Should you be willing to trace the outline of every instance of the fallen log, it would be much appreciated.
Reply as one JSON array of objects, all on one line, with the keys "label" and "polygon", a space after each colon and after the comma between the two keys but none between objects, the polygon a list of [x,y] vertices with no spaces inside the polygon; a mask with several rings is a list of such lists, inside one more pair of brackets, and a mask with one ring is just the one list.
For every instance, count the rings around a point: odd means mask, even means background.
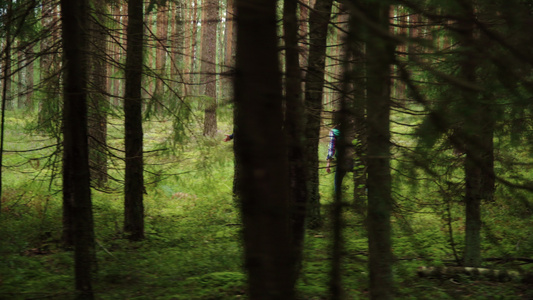
[{"label": "fallen log", "polygon": [[509,281],[530,281],[531,275],[520,273],[522,272],[511,270],[498,270],[485,268],[465,267],[430,267],[422,266],[417,269],[418,276],[423,277],[448,278],[464,275],[474,278],[482,278],[494,281],[506,282]]},{"label": "fallen log", "polygon": [[492,258],[488,258],[484,259],[485,261],[490,262],[511,262],[516,261],[521,262],[524,264],[526,264],[533,263],[533,259],[532,258],[516,257],[511,257],[499,258],[496,257]]}]

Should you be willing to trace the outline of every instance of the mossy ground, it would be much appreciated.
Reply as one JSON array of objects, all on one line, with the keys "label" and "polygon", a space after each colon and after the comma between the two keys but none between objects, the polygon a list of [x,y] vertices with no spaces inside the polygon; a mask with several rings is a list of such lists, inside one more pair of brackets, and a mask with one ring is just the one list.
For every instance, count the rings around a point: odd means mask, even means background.
[{"label": "mossy ground", "polygon": [[[192,138],[180,151],[164,151],[147,157],[148,167],[153,171],[147,177],[147,194],[145,198],[146,224],[146,240],[139,242],[128,242],[122,231],[122,197],[118,187],[111,193],[93,191],[93,197],[98,266],[93,285],[96,299],[246,299],[246,277],[243,271],[239,213],[232,197],[233,156],[231,143],[220,142],[228,128],[223,128],[215,139]],[[46,152],[27,154],[12,154],[5,157],[4,164],[21,167],[6,168],[3,177],[4,184],[0,222],[0,299],[73,299],[73,253],[61,248],[61,196],[59,179],[51,179],[54,170],[49,166],[26,163],[32,154],[38,157]],[[393,218],[395,264],[394,269],[396,299],[533,299],[533,286],[520,282],[496,282],[479,278],[458,277],[450,278],[421,278],[417,276],[417,267],[424,265],[442,265],[453,263],[454,257],[447,232],[446,219],[440,214],[439,205],[421,207],[414,203],[400,202]],[[533,257],[533,244],[531,215],[518,207],[500,191],[500,201],[484,206],[486,225],[483,248],[483,257]],[[333,178],[322,170],[320,187],[324,205],[323,210],[326,225],[321,229],[307,232],[302,273],[297,286],[299,299],[327,299],[330,269],[330,236],[328,226],[328,206],[331,200]],[[343,263],[345,299],[368,299],[367,241],[362,217],[353,212],[348,201],[345,217],[345,245]],[[462,205],[454,204],[451,208],[456,250],[460,253],[464,222],[461,218]],[[12,149],[28,147],[30,141],[35,148],[51,141],[33,136],[24,143],[13,137],[7,144]],[[417,193],[415,197],[433,201],[438,198],[428,190],[415,189],[402,182],[399,193]],[[532,264],[521,264],[510,260],[485,266],[531,272]],[[154,149],[166,139],[165,131],[158,127],[146,130]],[[7,136],[22,136],[17,126],[10,126]],[[347,200],[351,188],[347,179]]]}]

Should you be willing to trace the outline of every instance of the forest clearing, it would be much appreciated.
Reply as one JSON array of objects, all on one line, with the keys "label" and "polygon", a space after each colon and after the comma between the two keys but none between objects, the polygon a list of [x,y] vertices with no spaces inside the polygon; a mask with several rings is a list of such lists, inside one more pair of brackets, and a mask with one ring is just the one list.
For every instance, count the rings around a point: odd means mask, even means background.
[{"label": "forest clearing", "polygon": [[366,299],[533,299],[533,35],[533,6],[531,1],[419,0],[149,0],[109,1],[101,0],[1,0],[0,5],[0,164],[0,299],[176,299],[325,300]]}]

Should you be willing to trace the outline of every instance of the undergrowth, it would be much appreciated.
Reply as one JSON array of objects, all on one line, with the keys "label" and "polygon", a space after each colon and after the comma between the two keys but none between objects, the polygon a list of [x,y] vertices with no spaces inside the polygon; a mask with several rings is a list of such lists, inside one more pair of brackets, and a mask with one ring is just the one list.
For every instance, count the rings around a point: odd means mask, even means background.
[{"label": "undergrowth", "polygon": [[[246,276],[243,269],[239,213],[232,197],[233,156],[231,143],[221,143],[224,133],[231,131],[228,126],[215,139],[193,138],[180,151],[166,151],[147,157],[151,169],[145,197],[146,240],[134,243],[127,241],[122,230],[123,206],[122,194],[116,189],[106,192],[92,191],[98,269],[94,276],[94,290],[97,299],[246,299]],[[61,207],[60,178],[50,179],[51,170],[24,163],[33,155],[51,154],[49,149],[42,153],[13,154],[5,157],[4,164],[23,168],[6,168],[0,219],[0,299],[73,299],[73,253],[61,248]],[[422,206],[398,198],[393,220],[394,279],[397,299],[532,299],[533,292],[530,285],[517,281],[501,282],[463,276],[432,278],[419,277],[416,269],[421,266],[446,266],[456,264],[454,252],[461,254],[464,229],[463,206],[456,202],[449,209],[450,218],[443,216],[442,205]],[[500,189],[497,202],[484,204],[483,256],[495,259],[485,263],[485,267],[531,272],[531,265],[511,259],[533,257],[533,244],[531,214],[519,209],[504,189]],[[301,276],[297,284],[299,299],[327,299],[331,258],[328,208],[331,201],[333,176],[321,169],[321,193],[326,224],[323,228],[307,232]],[[346,299],[368,299],[368,249],[363,217],[353,212],[351,201],[347,200],[344,237],[343,278]],[[416,192],[416,197],[435,202],[438,197],[428,189],[414,189],[405,182],[397,181],[396,189],[405,194]],[[26,144],[36,148],[54,142],[41,137],[27,137]],[[155,150],[165,139],[164,130],[152,130],[151,141]],[[11,139],[6,146],[23,148],[20,139]],[[352,187],[348,176],[345,190],[349,200]],[[20,127],[11,126],[6,136],[14,135]],[[448,229],[453,229],[455,245],[450,241]],[[321,147],[321,157],[325,156],[325,142]]]}]

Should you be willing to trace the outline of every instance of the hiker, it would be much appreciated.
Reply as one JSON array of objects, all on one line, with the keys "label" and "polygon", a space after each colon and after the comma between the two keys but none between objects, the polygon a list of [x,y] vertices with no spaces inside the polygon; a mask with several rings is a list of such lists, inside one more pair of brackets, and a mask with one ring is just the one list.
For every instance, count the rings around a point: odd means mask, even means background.
[{"label": "hiker", "polygon": [[[339,140],[341,139],[340,132],[337,125],[330,131],[329,135],[330,139],[327,156],[326,158],[327,162],[326,171],[328,174],[331,173],[331,163],[333,160],[338,158],[338,153],[337,148],[339,144]],[[342,166],[344,171],[339,171],[339,166],[338,161],[335,171],[334,183],[335,191],[337,186],[342,184],[342,180],[347,170],[352,171],[353,169],[353,160],[346,157],[345,162],[346,165]]]},{"label": "hiker", "polygon": [[326,169],[327,173],[331,173],[331,161],[336,157],[337,151],[336,153],[337,140],[340,135],[340,132],[336,125],[330,132],[329,135],[330,139],[327,156],[327,165]]}]

